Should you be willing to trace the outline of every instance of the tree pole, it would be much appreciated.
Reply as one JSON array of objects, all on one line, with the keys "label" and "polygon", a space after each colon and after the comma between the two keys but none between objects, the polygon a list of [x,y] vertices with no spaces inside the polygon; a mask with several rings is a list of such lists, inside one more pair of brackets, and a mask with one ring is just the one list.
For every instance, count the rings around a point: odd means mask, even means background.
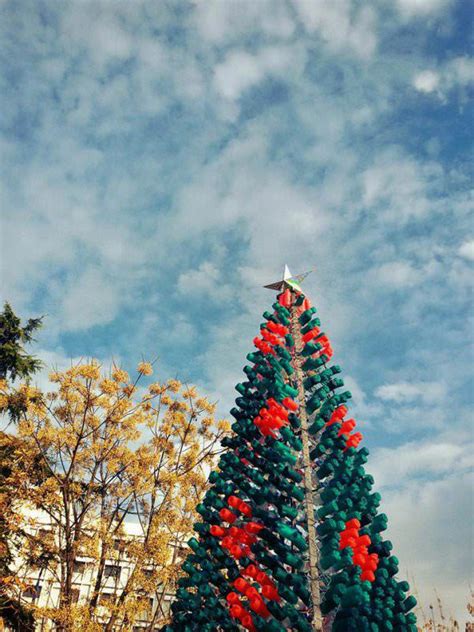
[{"label": "tree pole", "polygon": [[308,545],[310,590],[312,599],[312,627],[317,632],[323,631],[320,603],[320,583],[318,565],[318,549],[316,537],[315,518],[312,471],[311,464],[309,446],[308,419],[306,411],[305,392],[303,381],[303,371],[301,367],[301,357],[300,353],[304,345],[298,324],[296,311],[293,304],[291,308],[290,329],[294,342],[293,364],[297,383],[299,406],[299,416],[301,423],[301,440],[303,446],[301,464],[304,474],[304,482],[307,528],[308,536]]}]

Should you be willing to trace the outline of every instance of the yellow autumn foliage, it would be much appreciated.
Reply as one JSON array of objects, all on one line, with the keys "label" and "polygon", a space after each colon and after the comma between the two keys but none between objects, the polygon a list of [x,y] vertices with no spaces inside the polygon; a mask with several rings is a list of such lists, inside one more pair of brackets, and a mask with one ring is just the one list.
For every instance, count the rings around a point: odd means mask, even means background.
[{"label": "yellow autumn foliage", "polygon": [[[40,564],[57,578],[60,588],[60,600],[57,607],[42,608],[33,606],[35,616],[63,631],[130,630],[144,608],[144,595],[153,595],[160,605],[165,594],[173,591],[180,571],[181,547],[189,538],[196,518],[195,507],[205,492],[209,469],[220,449],[220,439],[229,429],[228,423],[214,417],[215,406],[193,388],[173,379],[142,388],[139,379],[152,373],[152,365],[143,361],[138,366],[138,377],[132,381],[126,371],[115,366],[108,372],[96,360],[51,373],[52,393],[43,393],[27,384],[14,389],[4,381],[0,384],[0,410],[6,407],[11,398],[23,397],[25,411],[17,424],[16,451],[23,466],[13,469],[5,487],[10,497],[0,494],[0,505],[22,561],[16,582],[11,580],[10,593],[21,600],[31,569]],[[105,582],[104,563],[126,558],[131,570],[122,589],[104,603],[100,600]],[[93,584],[86,602],[73,603],[73,573],[76,558],[86,559],[93,569]],[[51,528],[48,537],[38,536],[40,521],[36,515],[47,516]],[[131,537],[124,526],[129,520],[134,522],[141,535]],[[152,626],[166,623],[159,606]]]}]

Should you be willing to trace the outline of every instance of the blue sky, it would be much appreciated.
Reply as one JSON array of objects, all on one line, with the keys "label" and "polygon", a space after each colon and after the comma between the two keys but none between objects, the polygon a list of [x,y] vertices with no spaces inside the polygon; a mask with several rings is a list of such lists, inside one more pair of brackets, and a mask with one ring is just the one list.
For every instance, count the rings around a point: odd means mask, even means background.
[{"label": "blue sky", "polygon": [[450,0],[290,0],[169,2],[41,1],[8,2],[0,1],[2,92],[0,152],[2,169],[2,295],[23,315],[48,314],[36,348],[46,362],[62,366],[72,358],[95,356],[107,363],[113,356],[130,369],[143,357],[159,357],[159,374],[196,382],[227,411],[262,314],[274,297],[260,286],[278,278],[285,263],[295,272],[315,268],[304,284],[319,312],[354,396],[354,409],[372,454],[371,464],[390,519],[390,532],[403,567],[413,574],[425,605],[433,600],[433,586],[445,596],[448,608],[463,619],[469,580],[472,504],[468,471],[472,452],[472,267],[474,259],[474,229],[470,213],[471,103],[474,63],[470,57],[472,21],[470,2]]}]

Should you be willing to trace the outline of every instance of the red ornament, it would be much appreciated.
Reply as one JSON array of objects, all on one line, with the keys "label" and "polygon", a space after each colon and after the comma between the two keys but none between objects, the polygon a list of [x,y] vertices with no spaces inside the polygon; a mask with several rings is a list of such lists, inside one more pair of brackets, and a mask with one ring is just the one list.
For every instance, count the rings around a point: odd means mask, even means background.
[{"label": "red ornament", "polygon": [[227,502],[229,506],[233,508],[237,508],[241,501],[239,498],[233,495],[232,495],[227,498]]},{"label": "red ornament", "polygon": [[287,408],[294,412],[298,410],[299,406],[295,401],[288,397],[287,397],[282,400],[282,404]]},{"label": "red ornament", "polygon": [[251,564],[242,572],[252,578],[256,578],[258,571],[257,567],[253,564]]},{"label": "red ornament", "polygon": [[262,593],[265,598],[269,600],[278,601],[280,601],[280,596],[278,592],[273,586],[266,584],[262,587]]},{"label": "red ornament", "polygon": [[326,424],[326,426],[329,426],[335,423],[341,422],[343,418],[344,418],[348,411],[347,407],[343,405],[341,405],[336,408],[333,412],[330,419]]},{"label": "red ornament", "polygon": [[339,428],[338,436],[345,435],[343,434],[348,434],[355,428],[356,424],[355,420],[353,419],[348,419],[343,422],[340,429]]},{"label": "red ornament", "polygon": [[373,571],[371,570],[365,570],[361,573],[360,577],[361,581],[365,581],[374,582],[375,580],[375,575]]},{"label": "red ornament", "polygon": [[241,547],[235,544],[231,546],[229,551],[232,556],[237,560],[244,556],[244,552]]},{"label": "red ornament", "polygon": [[211,525],[210,530],[211,535],[218,537],[223,537],[226,533],[226,529],[223,528],[217,525]]},{"label": "red ornament", "polygon": [[258,594],[254,598],[250,599],[250,608],[259,615],[266,619],[271,615],[260,596]]},{"label": "red ornament", "polygon": [[248,582],[244,579],[242,577],[238,577],[233,583],[233,586],[240,592],[245,593],[246,591],[250,586]]},{"label": "red ornament", "polygon": [[241,619],[241,622],[244,627],[251,632],[256,632],[256,629],[253,620],[249,614],[245,614]]},{"label": "red ornament", "polygon": [[315,327],[302,336],[302,340],[306,343],[308,342],[320,334],[320,330],[319,327],[315,326]]},{"label": "red ornament", "polygon": [[291,291],[287,288],[285,291],[278,296],[278,300],[279,304],[288,309],[291,305],[292,300],[291,297]]},{"label": "red ornament", "polygon": [[365,534],[365,535],[360,536],[358,540],[358,545],[361,546],[366,546],[366,547],[370,546],[371,542],[371,540],[370,536]]},{"label": "red ornament", "polygon": [[230,613],[233,618],[240,619],[244,616],[245,612],[245,611],[242,607],[242,606],[235,604],[230,609]]},{"label": "red ornament", "polygon": [[237,519],[236,515],[226,508],[222,508],[219,512],[221,519],[229,523],[233,523]]},{"label": "red ornament", "polygon": [[233,538],[229,536],[227,536],[223,538],[221,542],[221,546],[224,548],[230,549],[230,548],[233,544]]},{"label": "red ornament", "polygon": [[227,594],[226,599],[229,604],[240,604],[240,599],[236,592],[231,592]]},{"label": "red ornament", "polygon": [[340,543],[339,548],[342,549],[349,547],[353,550],[352,560],[353,564],[358,566],[362,569],[361,580],[373,582],[375,578],[374,572],[378,566],[379,558],[377,554],[368,554],[368,548],[372,542],[369,534],[359,535],[361,525],[359,519],[352,519],[346,522],[346,528],[340,534]]}]

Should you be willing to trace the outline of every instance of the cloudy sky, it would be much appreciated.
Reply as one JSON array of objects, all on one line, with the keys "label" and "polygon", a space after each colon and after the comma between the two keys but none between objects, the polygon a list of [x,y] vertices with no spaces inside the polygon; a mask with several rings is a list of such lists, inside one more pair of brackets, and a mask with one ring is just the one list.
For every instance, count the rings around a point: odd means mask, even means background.
[{"label": "cloudy sky", "polygon": [[227,410],[262,314],[274,297],[260,286],[278,279],[286,262],[295,273],[314,268],[304,285],[318,309],[354,397],[354,409],[372,454],[371,466],[391,522],[390,532],[403,569],[413,575],[426,607],[436,586],[451,611],[463,619],[469,584],[472,502],[467,468],[473,451],[470,412],[472,360],[471,276],[474,257],[474,229],[469,213],[470,105],[474,66],[469,54],[472,4],[459,0],[286,0],[118,1],[0,0],[2,91],[0,154],[2,178],[2,294],[22,316],[47,314],[37,350],[48,363],[62,366],[71,358],[94,356],[106,362],[113,356],[130,369],[143,357],[159,357],[159,374],[196,382]]}]

